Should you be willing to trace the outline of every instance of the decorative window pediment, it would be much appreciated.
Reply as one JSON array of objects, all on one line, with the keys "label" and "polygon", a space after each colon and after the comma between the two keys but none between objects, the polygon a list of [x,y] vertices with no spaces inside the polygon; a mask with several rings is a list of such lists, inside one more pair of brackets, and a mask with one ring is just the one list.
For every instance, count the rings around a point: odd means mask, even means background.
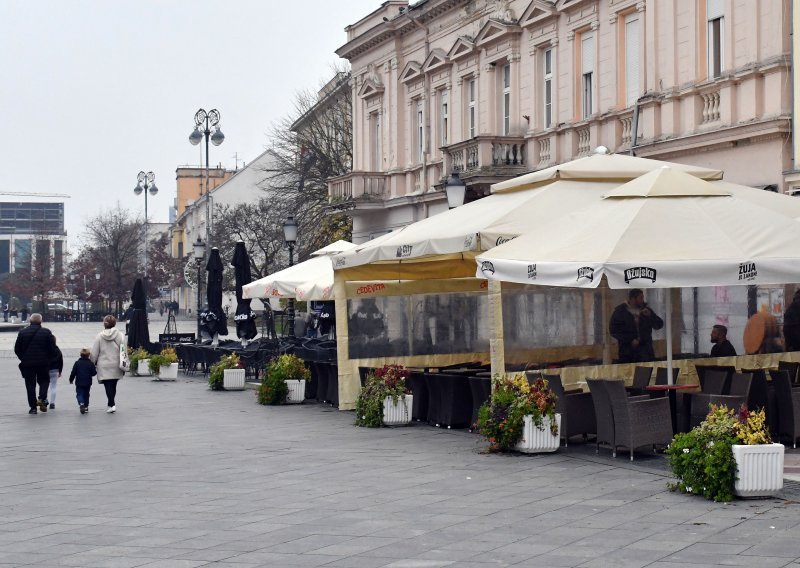
[{"label": "decorative window pediment", "polygon": [[419,78],[423,77],[423,72],[422,67],[419,63],[411,61],[404,67],[400,75],[400,82],[406,83]]},{"label": "decorative window pediment", "polygon": [[385,88],[382,84],[378,84],[370,78],[365,79],[358,92],[358,96],[363,99],[368,99],[372,97],[380,95],[384,92]]},{"label": "decorative window pediment", "polygon": [[558,13],[549,2],[547,2],[540,0],[533,0],[523,13],[519,20],[519,26],[526,27],[543,23],[552,18],[558,18]]},{"label": "decorative window pediment", "polygon": [[442,49],[433,49],[421,67],[425,73],[445,67],[450,64],[448,60],[447,55]]},{"label": "decorative window pediment", "polygon": [[475,44],[480,47],[484,47],[490,44],[503,39],[508,38],[508,36],[521,33],[521,29],[518,25],[505,23],[492,20],[488,20],[481,29],[476,38]]},{"label": "decorative window pediment", "polygon": [[558,0],[554,9],[559,12],[572,10],[577,7],[582,5],[595,4],[598,0]]},{"label": "decorative window pediment", "polygon": [[456,60],[471,54],[475,51],[475,43],[468,38],[464,37],[459,37],[448,52],[447,55],[450,60]]}]

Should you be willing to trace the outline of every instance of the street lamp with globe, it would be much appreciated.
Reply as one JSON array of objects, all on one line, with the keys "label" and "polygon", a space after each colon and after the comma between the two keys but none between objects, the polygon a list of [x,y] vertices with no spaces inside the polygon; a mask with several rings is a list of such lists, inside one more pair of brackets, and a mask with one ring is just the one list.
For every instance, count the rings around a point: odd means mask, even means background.
[{"label": "street lamp with globe", "polygon": [[[189,140],[192,145],[197,146],[205,137],[206,161],[205,184],[206,212],[206,243],[210,243],[211,231],[209,173],[209,141],[217,147],[224,141],[225,137],[218,126],[221,116],[217,109],[213,109],[207,112],[201,108],[196,113],[194,118],[196,126],[190,135]],[[212,134],[211,128],[216,128]]]},{"label": "street lamp with globe", "polygon": [[197,339],[197,343],[201,343],[201,322],[200,318],[201,308],[201,288],[200,284],[202,263],[205,255],[206,243],[198,236],[196,241],[193,245],[192,253],[197,269]]},{"label": "street lamp with globe", "polygon": [[[283,224],[284,238],[289,250],[289,267],[293,267],[294,261],[293,254],[298,232],[298,226],[291,214]],[[287,313],[288,327],[288,335],[291,339],[295,337],[294,306],[294,298],[290,297],[288,300]]]}]

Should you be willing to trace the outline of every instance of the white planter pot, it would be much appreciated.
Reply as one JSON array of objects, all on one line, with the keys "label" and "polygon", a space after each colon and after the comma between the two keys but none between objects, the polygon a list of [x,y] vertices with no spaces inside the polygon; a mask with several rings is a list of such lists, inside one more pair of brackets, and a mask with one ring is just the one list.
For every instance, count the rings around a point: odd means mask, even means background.
[{"label": "white planter pot", "polygon": [[411,422],[413,395],[405,395],[396,401],[389,397],[384,398],[383,411],[383,424],[389,426],[407,425]]},{"label": "white planter pot", "polygon": [[[525,453],[552,452],[556,451],[559,447],[560,438],[558,432],[554,436],[551,432],[551,423],[549,417],[544,417],[541,431],[533,422],[532,416],[526,415],[524,419],[523,432],[521,440],[515,446],[515,450]],[[558,428],[557,432],[560,430],[560,426],[561,418],[560,414],[556,414],[556,421]]]},{"label": "white planter pot", "polygon": [[783,488],[784,450],[784,445],[777,443],[760,445],[733,445],[732,449],[737,468],[737,478],[734,488],[734,493],[741,497],[764,497],[773,495]]},{"label": "white planter pot", "polygon": [[138,361],[137,369],[136,370],[136,374],[140,376],[150,376],[151,374],[149,367],[149,359],[143,359]]},{"label": "white planter pot", "polygon": [[305,392],[306,380],[286,380],[285,382],[288,388],[287,403],[292,404],[297,404],[302,403],[305,399]]},{"label": "white planter pot", "polygon": [[178,362],[160,366],[158,377],[159,380],[176,380],[178,371]]},{"label": "white planter pot", "polygon": [[226,390],[243,390],[245,383],[245,369],[223,369],[223,388]]}]

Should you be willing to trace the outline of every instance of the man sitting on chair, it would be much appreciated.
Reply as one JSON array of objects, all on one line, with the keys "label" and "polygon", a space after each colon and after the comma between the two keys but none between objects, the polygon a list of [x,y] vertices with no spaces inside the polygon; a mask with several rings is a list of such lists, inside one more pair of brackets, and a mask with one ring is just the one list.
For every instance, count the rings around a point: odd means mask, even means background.
[{"label": "man sitting on chair", "polygon": [[736,356],[737,354],[734,347],[727,338],[727,327],[723,325],[713,325],[711,333],[710,341],[714,344],[711,349],[710,357],[721,357]]}]

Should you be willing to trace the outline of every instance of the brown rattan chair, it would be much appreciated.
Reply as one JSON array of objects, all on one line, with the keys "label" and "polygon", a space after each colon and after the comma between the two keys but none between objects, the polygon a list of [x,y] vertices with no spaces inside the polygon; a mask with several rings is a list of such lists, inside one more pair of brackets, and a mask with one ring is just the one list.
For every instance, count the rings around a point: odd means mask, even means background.
[{"label": "brown rattan chair", "polygon": [[[655,385],[665,385],[669,384],[668,381],[667,367],[657,367],[656,372]],[[676,384],[680,369],[673,366],[672,372],[673,378],[672,384]]]},{"label": "brown rattan chair", "polygon": [[566,448],[570,437],[581,435],[586,440],[590,433],[595,433],[596,427],[595,412],[591,394],[578,389],[564,390],[560,375],[546,376],[550,387],[556,395],[556,412],[561,414],[560,436]]},{"label": "brown rattan chair", "polygon": [[637,366],[635,368],[632,383],[630,387],[626,387],[627,392],[632,395],[639,395],[646,394],[645,388],[650,384],[653,368],[649,367]]},{"label": "brown rattan chair", "polygon": [[796,448],[797,439],[800,438],[800,390],[792,388],[789,371],[783,370],[770,372],[775,391],[775,396],[778,409],[778,439],[790,439],[793,447]]},{"label": "brown rattan chair", "polygon": [[778,369],[782,371],[787,371],[790,381],[791,386],[797,386],[800,382],[800,373],[798,372],[800,369],[800,363],[796,362],[783,361],[779,361],[778,365]]},{"label": "brown rattan chair", "polygon": [[655,451],[655,445],[668,445],[673,437],[671,412],[669,400],[664,397],[645,400],[633,400],[628,397],[621,381],[607,381],[605,387],[612,410],[614,429],[614,437],[612,453],[615,458],[617,447],[627,447],[630,451],[630,458],[633,462],[635,448],[651,445]]},{"label": "brown rattan chair", "polygon": [[710,372],[706,374],[705,386],[706,391],[698,393],[690,393],[687,397],[691,400],[690,419],[690,426],[694,427],[702,421],[708,413],[710,405],[724,406],[736,410],[742,405],[747,403],[752,383],[752,373],[735,373],[731,376],[730,389],[726,393],[723,386],[723,392],[718,391],[718,372]]},{"label": "brown rattan chair", "polygon": [[596,453],[599,453],[599,449],[601,444],[608,446],[615,452],[613,447],[614,443],[614,424],[613,415],[610,402],[605,385],[607,381],[600,379],[588,379],[587,382],[590,392],[594,408],[596,421]]}]

